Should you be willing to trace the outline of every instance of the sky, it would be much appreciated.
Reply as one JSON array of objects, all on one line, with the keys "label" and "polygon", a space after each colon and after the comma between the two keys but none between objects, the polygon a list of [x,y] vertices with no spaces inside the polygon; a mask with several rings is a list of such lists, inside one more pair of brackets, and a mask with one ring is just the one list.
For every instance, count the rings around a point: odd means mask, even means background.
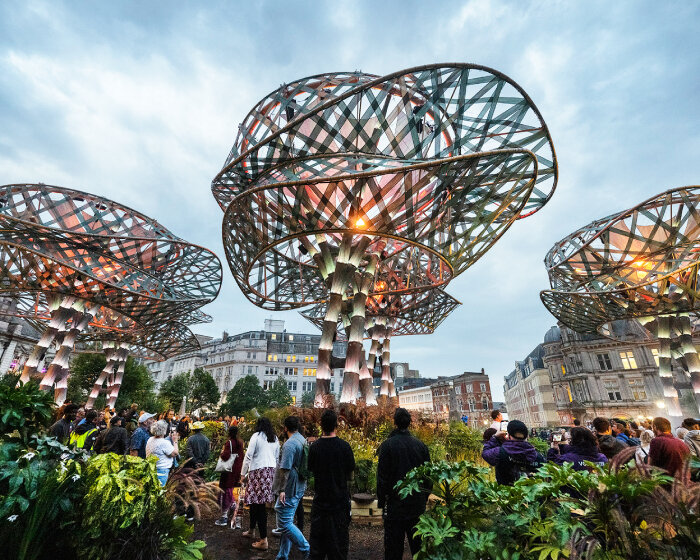
[{"label": "sky", "polygon": [[[212,249],[223,259],[220,211],[209,188],[233,144],[238,125],[257,100],[284,83],[317,73],[358,70],[379,75],[432,62],[468,62],[496,68],[520,84],[538,107],[550,130],[559,161],[559,186],[543,210],[515,224],[484,257],[450,284],[448,291],[463,303],[432,335],[392,340],[392,361],[407,361],[427,378],[483,369],[490,375],[494,401],[503,397],[503,377],[541,341],[554,320],[541,303],[538,292],[549,287],[542,257],[557,240],[594,219],[629,207],[670,188],[700,183],[700,2],[437,1],[229,2],[52,2],[0,0],[0,184],[42,182],[86,191],[115,200],[155,218],[180,237]],[[312,332],[313,327],[295,312],[272,313],[258,309],[245,299],[224,263],[224,283],[218,299],[203,309],[214,317],[211,324],[193,326],[194,332],[216,336],[263,328],[264,318],[284,319],[289,332]]]}]

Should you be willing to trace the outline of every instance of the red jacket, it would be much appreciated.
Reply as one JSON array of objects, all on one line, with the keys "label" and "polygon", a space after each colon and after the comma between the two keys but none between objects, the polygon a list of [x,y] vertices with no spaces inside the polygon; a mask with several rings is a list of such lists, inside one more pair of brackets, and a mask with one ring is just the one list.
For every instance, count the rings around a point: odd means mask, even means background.
[{"label": "red jacket", "polygon": [[649,451],[649,464],[667,470],[669,474],[673,476],[681,467],[690,454],[688,446],[681,440],[668,433],[661,433],[651,440]]}]

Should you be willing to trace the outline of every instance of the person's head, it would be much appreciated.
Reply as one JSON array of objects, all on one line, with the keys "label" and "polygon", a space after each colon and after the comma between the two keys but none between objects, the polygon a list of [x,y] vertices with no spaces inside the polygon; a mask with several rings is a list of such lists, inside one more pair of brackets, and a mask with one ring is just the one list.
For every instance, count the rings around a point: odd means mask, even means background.
[{"label": "person's head", "polygon": [[576,417],[573,421],[574,426],[579,427],[577,426],[581,426],[581,421],[577,418]]},{"label": "person's head", "polygon": [[79,407],[77,404],[71,404],[66,405],[63,412],[63,416],[65,420],[71,422],[75,420],[77,416],[77,414]]},{"label": "person's head", "polygon": [[654,434],[651,430],[643,429],[641,432],[640,437],[640,441],[643,446],[648,446],[651,442],[654,436]]},{"label": "person's head", "polygon": [[200,421],[199,421],[192,423],[192,431],[196,433],[198,433],[202,431],[205,427],[204,423]]},{"label": "person's head", "polygon": [[676,427],[675,434],[679,439],[684,439],[685,435],[690,431],[686,428],[682,426],[681,426],[677,428]]},{"label": "person's head", "polygon": [[597,439],[593,433],[589,430],[581,426],[572,428],[570,432],[571,440],[570,442],[572,446],[589,447],[597,447]]},{"label": "person's head", "polygon": [[528,435],[528,430],[526,426],[522,421],[516,420],[510,420],[507,426],[507,432],[511,440],[519,440],[523,441],[527,439]]},{"label": "person's head", "polygon": [[123,419],[121,416],[115,416],[111,418],[110,422],[110,426],[113,427],[117,426],[121,426]]},{"label": "person's head", "polygon": [[631,421],[630,424],[630,428],[634,430],[638,430],[639,428],[637,423],[633,421]]},{"label": "person's head", "polygon": [[139,425],[141,425],[147,428],[155,422],[155,415],[153,414],[148,413],[144,412],[139,416],[138,421]]},{"label": "person's head", "polygon": [[494,428],[489,428],[484,431],[483,436],[483,442],[486,442],[490,440],[497,432],[498,431]]},{"label": "person's head", "polygon": [[230,440],[237,440],[238,436],[239,429],[238,426],[232,425],[230,425],[228,429],[228,436]]},{"label": "person's head", "polygon": [[399,408],[395,409],[394,418],[394,423],[396,427],[400,430],[407,430],[411,423],[411,417],[409,412],[404,408]]},{"label": "person's head", "polygon": [[171,420],[174,418],[175,414],[173,409],[169,409],[166,414],[165,420]]},{"label": "person's head", "polygon": [[329,435],[335,432],[337,427],[338,421],[337,415],[335,411],[331,409],[326,409],[323,413],[320,420],[321,428],[324,435]]},{"label": "person's head", "polygon": [[272,443],[276,440],[276,436],[271,423],[267,417],[261,417],[256,420],[255,432],[261,432],[265,434],[268,442]]},{"label": "person's head", "polygon": [[96,420],[98,415],[97,411],[91,409],[86,412],[85,417],[86,423],[90,424],[94,424]]},{"label": "person's head", "polygon": [[130,409],[135,412],[138,408],[138,404],[136,403],[132,403]]},{"label": "person's head", "polygon": [[670,421],[668,419],[661,417],[655,417],[652,421],[652,429],[655,435],[666,433],[671,434],[671,430],[672,430]]},{"label": "person's head", "polygon": [[609,422],[607,419],[600,417],[596,417],[593,421],[593,427],[597,434],[602,435],[607,435],[611,434],[611,427]]},{"label": "person's head", "polygon": [[76,418],[77,421],[79,421],[85,418],[85,408],[82,406],[80,406],[77,411]]},{"label": "person's head", "polygon": [[167,434],[168,426],[167,422],[163,420],[159,420],[150,427],[150,431],[153,436],[157,438],[163,437]]},{"label": "person's head", "polygon": [[298,417],[294,416],[288,416],[284,421],[284,428],[285,432],[288,437],[300,430],[300,421]]},{"label": "person's head", "polygon": [[497,409],[491,411],[491,417],[494,422],[496,421],[501,422],[502,420],[502,413]]},{"label": "person's head", "polygon": [[688,430],[689,431],[696,430],[700,430],[700,419],[690,418],[685,418],[682,423],[682,427]]}]

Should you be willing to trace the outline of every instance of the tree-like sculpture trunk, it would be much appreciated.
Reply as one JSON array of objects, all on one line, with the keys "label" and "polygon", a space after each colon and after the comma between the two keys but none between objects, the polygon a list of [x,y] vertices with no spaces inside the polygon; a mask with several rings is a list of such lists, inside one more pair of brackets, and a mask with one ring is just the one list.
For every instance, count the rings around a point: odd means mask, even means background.
[{"label": "tree-like sculpture trunk", "polygon": [[65,328],[65,323],[69,319],[71,312],[71,307],[76,298],[69,297],[65,298],[49,297],[50,317],[49,322],[40,339],[33,348],[32,352],[26,361],[19,382],[26,383],[37,374],[37,369],[39,364],[44,357],[49,347],[54,341],[58,333]]},{"label": "tree-like sculpture trunk", "polygon": [[679,339],[680,345],[684,358],[686,369],[690,377],[693,390],[698,411],[700,414],[700,359],[698,356],[697,350],[692,339],[692,325],[688,313],[678,315],[675,319],[676,329],[679,334]]},{"label": "tree-like sculpture trunk", "polygon": [[104,344],[104,352],[106,360],[106,365],[100,373],[93,386],[86,402],[85,408],[86,410],[93,409],[95,402],[101,391],[104,383],[113,372],[116,366],[116,351],[115,344],[109,342]]},{"label": "tree-like sculpture trunk", "polygon": [[388,320],[382,344],[382,372],[380,392],[381,396],[391,397],[390,391],[393,384],[390,368],[390,351],[391,321]]},{"label": "tree-like sculpture trunk", "polygon": [[88,326],[93,316],[91,311],[83,301],[76,304],[78,309],[74,308],[72,315],[72,322],[69,328],[65,331],[59,348],[42,381],[40,387],[48,390],[55,379],[55,401],[59,407],[64,403],[66,398],[69,372],[69,359],[77,338]]},{"label": "tree-like sculpture trunk", "polygon": [[108,395],[107,404],[110,408],[114,407],[118,397],[124,374],[128,353],[128,348],[123,345],[118,345],[114,356],[115,366],[116,366],[113,372],[112,382],[108,388]]},{"label": "tree-like sculpture trunk", "polygon": [[679,424],[682,419],[682,415],[677,391],[674,386],[673,381],[671,358],[671,317],[667,315],[658,316],[657,322],[658,326],[659,352],[659,374],[663,388],[664,399],[667,413],[673,425]]},{"label": "tree-like sculpture trunk", "polygon": [[363,354],[360,366],[360,377],[359,381],[360,387],[360,394],[366,406],[373,406],[377,405],[376,397],[373,385],[373,378],[372,374],[368,368],[367,362]]},{"label": "tree-like sculpture trunk", "polygon": [[341,402],[346,403],[355,403],[360,386],[360,375],[361,363],[364,357],[363,343],[365,328],[365,312],[368,294],[374,280],[378,256],[375,254],[370,256],[368,264],[357,280],[357,289],[353,297],[350,318],[350,327],[348,337],[348,345],[344,372],[343,387]]}]

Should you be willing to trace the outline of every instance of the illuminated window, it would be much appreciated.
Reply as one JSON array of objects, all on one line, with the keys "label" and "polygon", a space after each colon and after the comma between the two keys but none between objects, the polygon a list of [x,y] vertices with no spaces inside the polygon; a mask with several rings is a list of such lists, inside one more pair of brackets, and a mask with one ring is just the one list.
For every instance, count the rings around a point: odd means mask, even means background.
[{"label": "illuminated window", "polygon": [[272,333],[274,334],[271,334],[271,340],[276,340],[276,334]]},{"label": "illuminated window", "polygon": [[315,360],[314,356],[309,356],[309,360],[310,362],[314,362]]},{"label": "illuminated window", "polygon": [[564,364],[561,365],[562,375],[565,376],[566,374],[566,368]]},{"label": "illuminated window", "polygon": [[278,355],[274,355],[273,357],[273,361],[278,361]]},{"label": "illuminated window", "polygon": [[626,351],[624,352],[620,352],[620,356],[624,369],[628,370],[631,369],[637,369],[637,365],[632,351]]},{"label": "illuminated window", "polygon": [[267,361],[273,361],[273,356],[274,355],[270,354],[267,359],[269,360]]},{"label": "illuminated window", "polygon": [[634,400],[646,400],[647,396],[644,383],[642,378],[634,378],[629,380],[629,384],[632,391],[633,396]]},{"label": "illuminated window", "polygon": [[659,353],[658,349],[652,349],[651,351],[656,365],[658,368],[659,364]]},{"label": "illuminated window", "polygon": [[309,356],[306,356],[304,361],[308,363],[309,361]]},{"label": "illuminated window", "polygon": [[294,335],[290,334],[289,336],[288,334],[289,340],[289,341],[293,341],[294,339]]},{"label": "illuminated window", "polygon": [[568,398],[569,402],[572,402],[573,400],[571,391],[569,386],[567,385],[566,389],[567,389]]},{"label": "illuminated window", "polygon": [[292,362],[296,362],[297,361],[297,357],[296,355],[292,355]]},{"label": "illuminated window", "polygon": [[292,404],[296,404],[296,396],[292,396]]},{"label": "illuminated window", "polygon": [[291,362],[291,355],[287,355],[286,357],[286,361],[289,362]]}]

